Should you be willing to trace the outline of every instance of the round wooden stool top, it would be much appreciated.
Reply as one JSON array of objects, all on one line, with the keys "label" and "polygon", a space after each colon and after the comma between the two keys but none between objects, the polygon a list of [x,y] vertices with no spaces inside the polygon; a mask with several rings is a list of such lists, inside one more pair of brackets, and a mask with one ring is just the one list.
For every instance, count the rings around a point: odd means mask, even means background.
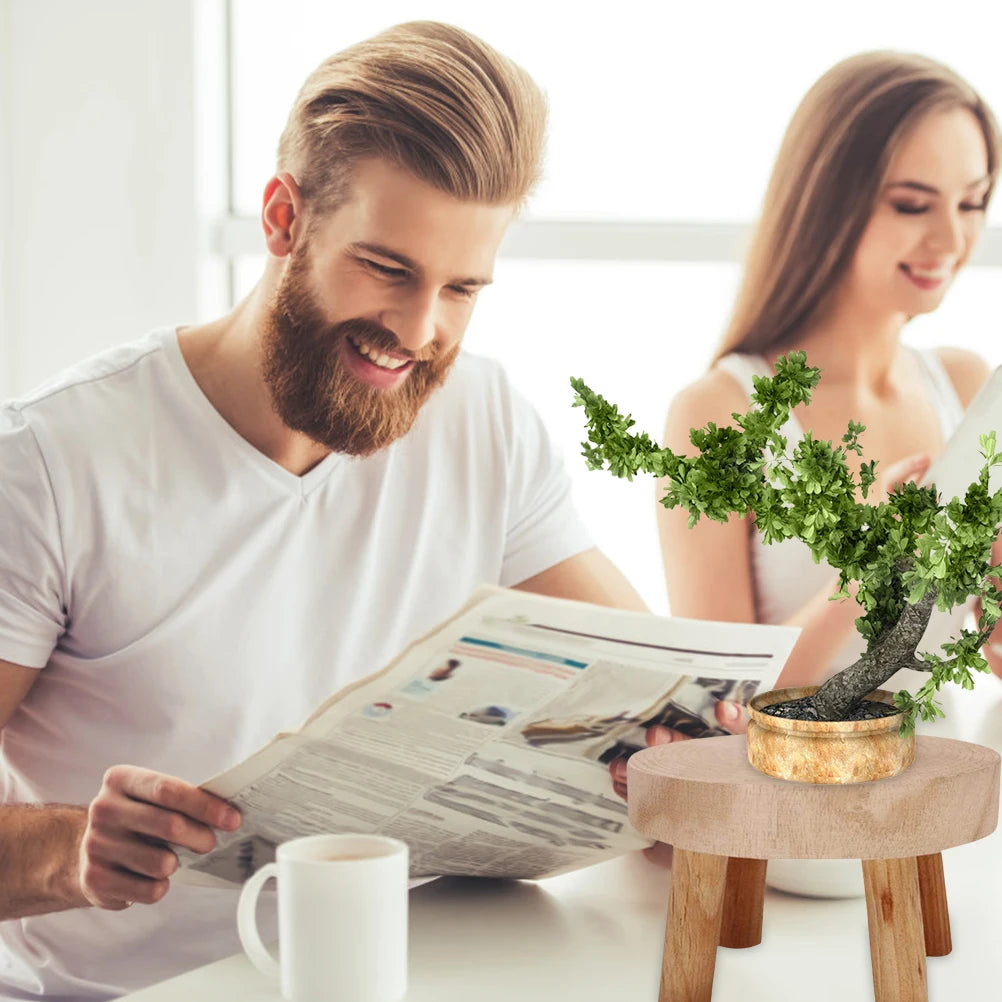
[{"label": "round wooden stool top", "polygon": [[786,858],[839,858],[884,859],[927,855],[988,836],[997,826],[1000,783],[1000,755],[992,749],[954,739],[916,736],[914,764],[895,777],[848,785],[819,785],[782,780],[758,772],[747,761],[746,738],[742,735],[683,741],[650,747],[631,756],[628,767],[629,817],[635,828],[646,836],[689,850],[718,855],[759,859]]}]

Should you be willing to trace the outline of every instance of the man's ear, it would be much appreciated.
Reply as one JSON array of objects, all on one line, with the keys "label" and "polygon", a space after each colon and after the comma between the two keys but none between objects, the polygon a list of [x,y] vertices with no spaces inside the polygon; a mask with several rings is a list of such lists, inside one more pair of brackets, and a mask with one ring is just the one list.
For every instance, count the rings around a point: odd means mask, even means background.
[{"label": "man's ear", "polygon": [[284,257],[290,253],[302,226],[303,200],[296,181],[289,172],[281,172],[269,180],[264,191],[261,221],[269,253],[276,257]]}]

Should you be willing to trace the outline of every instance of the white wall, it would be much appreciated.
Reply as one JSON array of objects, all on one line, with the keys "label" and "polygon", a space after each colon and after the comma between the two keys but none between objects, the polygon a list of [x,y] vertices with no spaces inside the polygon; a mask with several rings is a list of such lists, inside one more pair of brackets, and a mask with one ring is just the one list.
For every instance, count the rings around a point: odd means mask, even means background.
[{"label": "white wall", "polygon": [[185,0],[0,0],[0,254],[0,398],[25,390],[59,368],[101,348],[137,336],[155,325],[195,318],[201,245],[196,206],[193,10]]},{"label": "white wall", "polygon": [[10,324],[9,309],[11,290],[6,263],[11,239],[10,210],[13,203],[10,182],[10,169],[12,161],[10,145],[10,109],[11,105],[10,62],[11,42],[10,19],[11,7],[10,0],[0,0],[0,400],[9,389],[8,379]]}]

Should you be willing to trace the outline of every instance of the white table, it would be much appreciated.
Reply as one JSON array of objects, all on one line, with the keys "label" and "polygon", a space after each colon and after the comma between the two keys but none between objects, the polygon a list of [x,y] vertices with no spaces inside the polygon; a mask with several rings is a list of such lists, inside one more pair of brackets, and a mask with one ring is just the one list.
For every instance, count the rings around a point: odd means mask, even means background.
[{"label": "white table", "polygon": [[[545,1002],[654,1002],[657,998],[670,874],[636,854],[539,883],[483,881],[450,877],[411,891],[409,1002]],[[722,1002],[774,1002],[779,997],[826,1002],[873,999],[865,903],[862,898],[843,900],[808,899],[767,889],[762,944],[746,950],[718,950],[713,998]],[[999,996],[999,931],[1002,927],[1002,834],[998,831],[988,838],[943,852],[953,943],[951,955],[927,961],[929,999],[936,1002]],[[195,1002],[236,999],[246,1002],[280,1002],[280,992],[266,983],[244,957],[238,954],[124,997],[131,1002]],[[958,693],[948,708],[950,717],[926,733],[975,741],[1002,751],[1002,687],[994,677],[979,677],[975,693]]]}]

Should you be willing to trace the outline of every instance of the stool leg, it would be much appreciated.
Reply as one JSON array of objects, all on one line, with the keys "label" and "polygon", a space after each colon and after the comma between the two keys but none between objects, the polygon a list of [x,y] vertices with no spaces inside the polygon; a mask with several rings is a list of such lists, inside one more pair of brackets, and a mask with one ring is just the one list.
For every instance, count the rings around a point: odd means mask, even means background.
[{"label": "stool leg", "polygon": [[926,977],[925,954],[917,864],[914,857],[862,860],[867,910],[875,1002],[928,1002]]},{"label": "stool leg", "polygon": [[941,852],[917,857],[919,885],[925,940],[925,948],[927,956],[946,956],[953,950]]},{"label": "stool leg", "polygon": [[729,948],[746,948],[761,944],[767,860],[732,857],[728,860],[720,939],[720,945]]},{"label": "stool leg", "polygon": [[728,861],[727,857],[690,851],[675,847],[674,853],[659,1002],[711,1002],[716,951],[719,940]]}]

